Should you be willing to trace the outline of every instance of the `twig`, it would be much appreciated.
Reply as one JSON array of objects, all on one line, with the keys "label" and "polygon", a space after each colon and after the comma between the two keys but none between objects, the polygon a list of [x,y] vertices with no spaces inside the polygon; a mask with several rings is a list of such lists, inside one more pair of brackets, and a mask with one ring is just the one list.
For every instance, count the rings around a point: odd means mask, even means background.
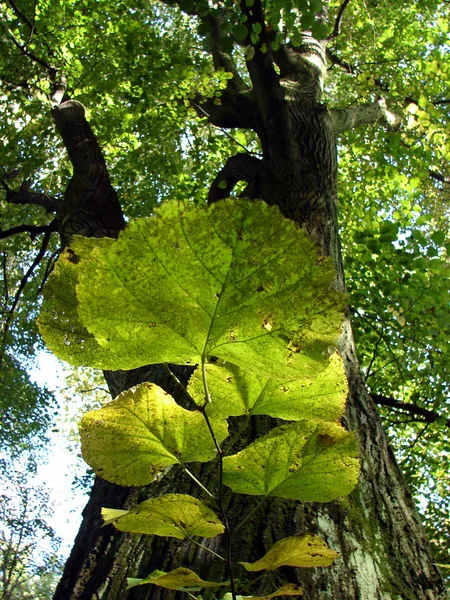
[{"label": "twig", "polygon": [[30,277],[31,277],[37,267],[38,267],[48,248],[49,242],[53,231],[47,231],[44,236],[41,246],[38,253],[27,271],[21,280],[10,310],[4,326],[2,345],[2,355],[0,358],[1,361],[6,345],[6,338],[10,328],[14,315],[16,309],[21,297]]},{"label": "twig", "polygon": [[26,16],[17,6],[14,0],[9,0],[9,4],[11,7],[13,11],[19,19],[21,19],[30,29],[32,33],[35,29],[35,26]]},{"label": "twig", "polygon": [[8,29],[8,32],[15,46],[28,58],[34,62],[40,65],[47,71],[52,82],[56,79],[56,77],[58,70],[47,62],[36,55],[30,51],[26,48],[25,44],[21,44],[14,35],[12,31]]},{"label": "twig", "polygon": [[366,381],[370,376],[372,366],[376,358],[377,352],[378,352],[378,348],[380,343],[383,338],[383,329],[382,327],[382,331],[379,336],[374,349],[371,360],[366,371],[365,377]]},{"label": "twig", "polygon": [[52,270],[56,260],[59,256],[62,250],[62,248],[58,248],[55,252],[53,252],[49,259],[47,263],[47,266],[41,283],[37,291],[37,297],[41,293],[45,285]]}]

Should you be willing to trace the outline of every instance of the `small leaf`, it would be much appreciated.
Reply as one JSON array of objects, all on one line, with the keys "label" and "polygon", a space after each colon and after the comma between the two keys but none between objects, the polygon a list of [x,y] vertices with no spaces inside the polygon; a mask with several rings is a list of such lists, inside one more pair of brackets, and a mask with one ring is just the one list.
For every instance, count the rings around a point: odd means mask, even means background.
[{"label": "small leaf", "polygon": [[[211,538],[223,533],[224,527],[214,512],[199,500],[190,496],[181,494],[167,494],[143,502],[130,511],[113,511],[113,509],[102,509],[102,515],[106,522],[106,517],[119,530],[124,532],[173,537],[181,539],[192,536],[200,536],[206,538]],[[114,512],[122,514],[112,518]]]},{"label": "small leaf", "polygon": [[132,578],[128,579],[128,589],[137,585],[152,584],[172,590],[185,590],[188,588],[207,588],[228,586],[230,582],[218,582],[204,581],[194,572],[187,568],[181,567],[167,573],[160,571],[155,571],[146,578],[139,580]]},{"label": "small leaf", "polygon": [[235,492],[253,495],[272,496],[296,500],[314,502],[329,502],[340,496],[348,495],[357,483],[359,468],[357,443],[352,433],[345,431],[338,423],[319,423],[311,421],[299,421],[299,422],[275,428],[266,435],[251,444],[239,453],[223,458],[223,482]]},{"label": "small leaf", "polygon": [[340,555],[329,548],[324,541],[313,535],[307,534],[302,536],[291,536],[276,542],[272,548],[268,551],[264,557],[253,563],[240,562],[247,571],[273,570],[283,566],[287,566],[304,568],[323,567],[329,566]]},{"label": "small leaf", "polygon": [[254,58],[255,54],[255,48],[252,46],[247,46],[244,51],[244,58],[247,62],[251,61]]},{"label": "small leaf", "polygon": [[326,38],[328,33],[328,29],[327,25],[320,21],[316,21],[312,24],[311,29],[311,31],[314,38],[318,40],[321,40]]},{"label": "small leaf", "polygon": [[[146,485],[152,481],[156,474],[168,466],[193,461],[205,462],[213,459],[216,454],[215,446],[203,416],[197,411],[189,411],[179,406],[170,395],[154,384],[144,383],[122,393],[113,401],[107,404],[103,408],[86,413],[80,424],[80,433],[83,457],[99,476],[109,481],[126,486]],[[226,421],[215,421],[213,425],[217,439],[222,442],[227,435]]]},{"label": "small leaf", "polygon": [[233,32],[235,39],[239,42],[244,41],[248,34],[248,30],[246,26],[244,24],[240,23],[234,27]]}]

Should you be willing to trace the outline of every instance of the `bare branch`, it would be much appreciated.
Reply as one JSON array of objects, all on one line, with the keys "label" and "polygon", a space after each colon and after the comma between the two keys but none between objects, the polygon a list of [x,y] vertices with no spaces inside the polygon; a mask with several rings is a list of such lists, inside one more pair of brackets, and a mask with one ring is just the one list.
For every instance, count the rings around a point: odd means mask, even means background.
[{"label": "bare branch", "polygon": [[335,23],[333,31],[331,34],[326,40],[328,42],[334,39],[339,36],[341,32],[342,22],[345,10],[350,2],[350,0],[345,0],[340,7]]},{"label": "bare branch", "polygon": [[30,182],[27,180],[22,183],[19,191],[12,190],[6,183],[4,179],[0,179],[0,183],[6,192],[6,202],[13,204],[32,204],[41,206],[45,208],[47,213],[54,213],[59,211],[62,205],[62,203],[55,199],[45,194],[37,193],[29,191]]},{"label": "bare branch", "polygon": [[13,236],[20,233],[27,233],[30,235],[31,239],[35,239],[39,234],[44,233],[57,231],[57,226],[54,220],[53,222],[47,225],[40,226],[28,225],[24,224],[5,230],[0,230],[0,239],[5,239]]},{"label": "bare branch", "polygon": [[330,111],[330,115],[332,120],[334,131],[340,133],[346,130],[354,128],[362,124],[369,124],[379,122],[383,123],[391,130],[396,130],[399,128],[401,121],[400,117],[388,110],[385,100],[382,98],[373,103],[361,105],[344,109],[335,109]]},{"label": "bare branch", "polygon": [[[387,397],[380,394],[370,393],[372,400],[378,405],[389,407],[422,417],[427,423],[433,423],[442,417],[436,411],[433,411],[423,408],[411,403],[402,402],[391,397]],[[450,417],[446,421],[446,426],[450,428]]]}]

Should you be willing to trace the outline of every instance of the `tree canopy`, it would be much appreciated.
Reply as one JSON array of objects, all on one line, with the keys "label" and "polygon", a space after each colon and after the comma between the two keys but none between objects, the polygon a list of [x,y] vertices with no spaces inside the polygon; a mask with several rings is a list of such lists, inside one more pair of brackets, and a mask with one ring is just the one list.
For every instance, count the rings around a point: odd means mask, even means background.
[{"label": "tree canopy", "polygon": [[[0,176],[3,187],[0,237],[2,246],[3,323],[1,397],[9,416],[2,423],[12,447],[48,427],[51,398],[28,381],[25,371],[42,345],[34,321],[41,302],[41,291],[61,247],[54,218],[72,174],[71,162],[54,126],[52,108],[59,88],[83,105],[106,160],[112,184],[117,193],[126,219],[149,215],[169,198],[204,205],[210,189],[227,187],[215,177],[227,158],[240,152],[257,158],[263,150],[252,128],[221,122],[218,114],[231,86],[249,83],[245,65],[254,60],[255,48],[276,54],[281,46],[296,48],[303,43],[300,32],[307,30],[317,39],[330,38],[326,49],[327,73],[322,101],[337,120],[347,118],[342,109],[370,104],[379,106],[379,124],[339,131],[339,219],[346,280],[358,354],[372,398],[376,401],[404,472],[420,506],[440,563],[449,563],[450,542],[447,536],[450,482],[446,461],[449,451],[449,252],[450,148],[448,142],[450,88],[448,3],[443,0],[388,3],[384,0],[329,2],[318,0],[268,0],[264,5],[264,23],[248,17],[255,0],[212,2],[95,1],[5,0],[0,5],[3,32],[0,40],[1,120]],[[210,124],[216,112],[218,127]]]}]

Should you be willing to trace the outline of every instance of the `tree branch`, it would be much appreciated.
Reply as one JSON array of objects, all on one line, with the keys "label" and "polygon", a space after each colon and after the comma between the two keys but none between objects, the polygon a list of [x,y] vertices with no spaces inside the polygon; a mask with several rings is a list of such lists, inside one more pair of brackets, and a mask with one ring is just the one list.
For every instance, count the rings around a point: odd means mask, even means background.
[{"label": "tree branch", "polygon": [[344,13],[350,1],[351,0],[345,0],[340,7],[335,23],[333,31],[331,34],[326,40],[328,42],[334,39],[340,35]]},{"label": "tree branch", "polygon": [[31,35],[35,30],[35,26],[17,6],[14,0],[9,0],[9,4],[16,16],[30,28]]},{"label": "tree branch", "polygon": [[399,128],[401,121],[400,117],[388,110],[385,100],[381,98],[377,101],[373,103],[361,105],[344,109],[335,109],[330,111],[330,115],[332,120],[334,131],[340,133],[346,130],[354,128],[362,124],[369,124],[379,122],[384,122],[389,130],[396,130]]},{"label": "tree branch", "polygon": [[[404,411],[411,414],[423,417],[427,423],[433,423],[442,417],[434,411],[428,410],[411,403],[407,403],[399,401],[393,398],[373,393],[370,394],[373,401],[378,405],[385,406]],[[446,420],[446,426],[450,428],[450,418]]]},{"label": "tree branch", "polygon": [[429,169],[429,175],[434,179],[443,183],[450,185],[450,177],[447,177],[442,174]]},{"label": "tree branch", "polygon": [[62,205],[61,202],[45,194],[30,192],[29,189],[30,182],[27,180],[22,183],[19,191],[12,190],[6,183],[4,179],[0,179],[0,183],[6,192],[6,202],[13,204],[32,204],[42,206],[45,208],[47,213],[55,213],[59,211]]},{"label": "tree branch", "polygon": [[241,153],[229,158],[226,164],[216,177],[211,186],[208,196],[208,204],[227,197],[239,181],[246,181],[248,184],[242,196],[248,198],[255,198],[258,194],[258,174],[261,170],[263,164],[261,160],[248,154]]},{"label": "tree branch", "polygon": [[23,224],[6,230],[0,230],[0,239],[5,239],[14,235],[21,233],[29,233],[32,240],[36,239],[36,236],[42,233],[52,232],[57,231],[58,227],[55,219],[51,224],[41,226],[27,225]]},{"label": "tree branch", "polygon": [[30,278],[43,259],[48,248],[51,236],[54,230],[46,231],[40,248],[36,256],[31,265],[22,278],[20,282],[7,318],[4,326],[1,352],[0,357],[0,362],[3,358],[6,345],[6,340],[17,307],[21,298],[23,292]]}]

